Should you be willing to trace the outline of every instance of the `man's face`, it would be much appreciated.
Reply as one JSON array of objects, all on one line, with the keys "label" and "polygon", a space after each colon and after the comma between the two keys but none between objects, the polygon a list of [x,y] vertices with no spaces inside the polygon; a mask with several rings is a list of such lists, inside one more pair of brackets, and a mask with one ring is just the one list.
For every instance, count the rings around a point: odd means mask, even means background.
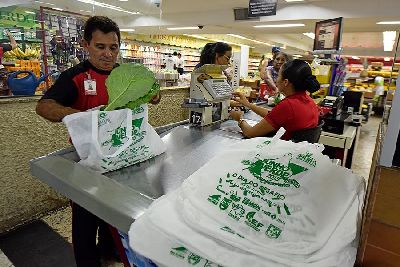
[{"label": "man's face", "polygon": [[84,46],[87,50],[89,54],[89,62],[95,67],[99,69],[108,71],[112,70],[116,62],[119,51],[119,44],[117,34],[114,32],[104,33],[99,30],[97,30],[92,33],[92,38],[89,43],[84,40]]}]

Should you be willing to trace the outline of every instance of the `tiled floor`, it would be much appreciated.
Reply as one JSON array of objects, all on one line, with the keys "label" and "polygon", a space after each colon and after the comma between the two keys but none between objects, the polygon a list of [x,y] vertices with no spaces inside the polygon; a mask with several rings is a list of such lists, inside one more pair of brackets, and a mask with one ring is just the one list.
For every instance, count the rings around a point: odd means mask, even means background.
[{"label": "tiled floor", "polygon": [[[369,172],[377,134],[378,128],[381,118],[375,117],[371,117],[368,122],[362,126],[359,141],[353,160],[353,171],[362,176],[367,180],[369,175]],[[41,220],[50,226],[50,227],[67,241],[71,244],[71,210],[69,206],[52,213],[42,218]],[[4,253],[0,252],[0,267],[6,267],[13,266]],[[122,267],[122,264],[114,264],[113,267]]]}]

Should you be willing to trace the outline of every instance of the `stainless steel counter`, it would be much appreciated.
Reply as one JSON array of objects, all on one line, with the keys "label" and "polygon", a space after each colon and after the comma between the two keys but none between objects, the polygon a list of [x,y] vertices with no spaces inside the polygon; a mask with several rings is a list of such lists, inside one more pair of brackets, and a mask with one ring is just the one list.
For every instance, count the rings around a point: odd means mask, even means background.
[{"label": "stainless steel counter", "polygon": [[165,153],[143,163],[105,174],[99,174],[77,163],[78,157],[73,148],[59,151],[43,157],[32,160],[30,164],[32,174],[42,181],[120,230],[126,233],[134,219],[140,216],[151,203],[155,199],[166,193],[175,189],[188,177],[224,148],[242,139],[242,134],[235,132],[221,130],[221,128],[237,125],[232,121],[221,122],[208,127],[201,128],[182,125],[157,128],[168,149]]},{"label": "stainless steel counter", "polygon": [[[138,218],[152,202],[155,199],[179,187],[183,180],[188,177],[221,151],[243,138],[236,121],[229,120],[224,122],[201,128],[196,126],[189,126],[186,121],[161,127],[156,129],[162,138],[167,148],[166,152],[154,158],[139,164],[104,174],[97,173],[75,162],[79,160],[74,148],[59,151],[43,157],[32,160],[30,164],[32,175],[36,177],[56,190],[120,230],[126,233],[134,219]],[[244,117],[253,124],[262,118],[252,112],[247,112]]]}]

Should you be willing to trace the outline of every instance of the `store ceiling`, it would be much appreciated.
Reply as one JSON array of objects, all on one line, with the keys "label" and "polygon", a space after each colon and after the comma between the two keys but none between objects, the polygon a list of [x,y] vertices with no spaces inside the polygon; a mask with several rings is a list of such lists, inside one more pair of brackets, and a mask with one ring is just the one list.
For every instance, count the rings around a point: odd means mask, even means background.
[{"label": "store ceiling", "polygon": [[[343,54],[361,56],[393,56],[395,52],[383,52],[382,30],[400,30],[400,25],[376,25],[378,21],[400,20],[400,0],[307,0],[303,2],[287,3],[283,0],[278,0],[277,16],[263,17],[256,21],[234,21],[233,8],[248,7],[248,0],[205,0],[199,1],[187,0],[129,0],[124,2],[116,0],[95,0],[123,8],[129,11],[139,11],[141,15],[133,15],[103,7],[94,7],[90,4],[84,3],[77,0],[42,0],[40,1],[30,1],[37,7],[41,6],[55,7],[74,12],[86,14],[108,15],[117,21],[121,28],[135,28],[135,33],[144,34],[192,34],[201,35],[218,34],[217,39],[224,39],[239,43],[244,43],[254,47],[260,51],[269,52],[271,48],[265,45],[226,36],[226,34],[237,34],[271,44],[285,46],[289,53],[302,53],[312,50],[313,40],[301,33],[314,31],[316,21],[344,16],[343,41]],[[279,24],[281,23],[304,23],[306,27],[290,28],[254,28],[253,25],[264,24]],[[192,30],[170,31],[165,28],[170,27],[196,26],[204,25],[203,29]],[[160,8],[155,5],[158,1],[162,2]]]}]

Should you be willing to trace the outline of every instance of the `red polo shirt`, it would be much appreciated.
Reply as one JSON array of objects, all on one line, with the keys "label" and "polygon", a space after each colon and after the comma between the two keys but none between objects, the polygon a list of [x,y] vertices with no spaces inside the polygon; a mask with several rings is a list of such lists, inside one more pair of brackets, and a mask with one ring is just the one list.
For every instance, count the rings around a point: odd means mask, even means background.
[{"label": "red polo shirt", "polygon": [[287,131],[281,139],[288,140],[292,137],[292,132],[303,129],[318,127],[319,115],[319,111],[317,106],[312,99],[312,98],[307,95],[305,91],[301,92],[298,92],[282,100],[272,111],[268,113],[264,119],[268,121],[276,131],[281,127],[282,127]]}]

